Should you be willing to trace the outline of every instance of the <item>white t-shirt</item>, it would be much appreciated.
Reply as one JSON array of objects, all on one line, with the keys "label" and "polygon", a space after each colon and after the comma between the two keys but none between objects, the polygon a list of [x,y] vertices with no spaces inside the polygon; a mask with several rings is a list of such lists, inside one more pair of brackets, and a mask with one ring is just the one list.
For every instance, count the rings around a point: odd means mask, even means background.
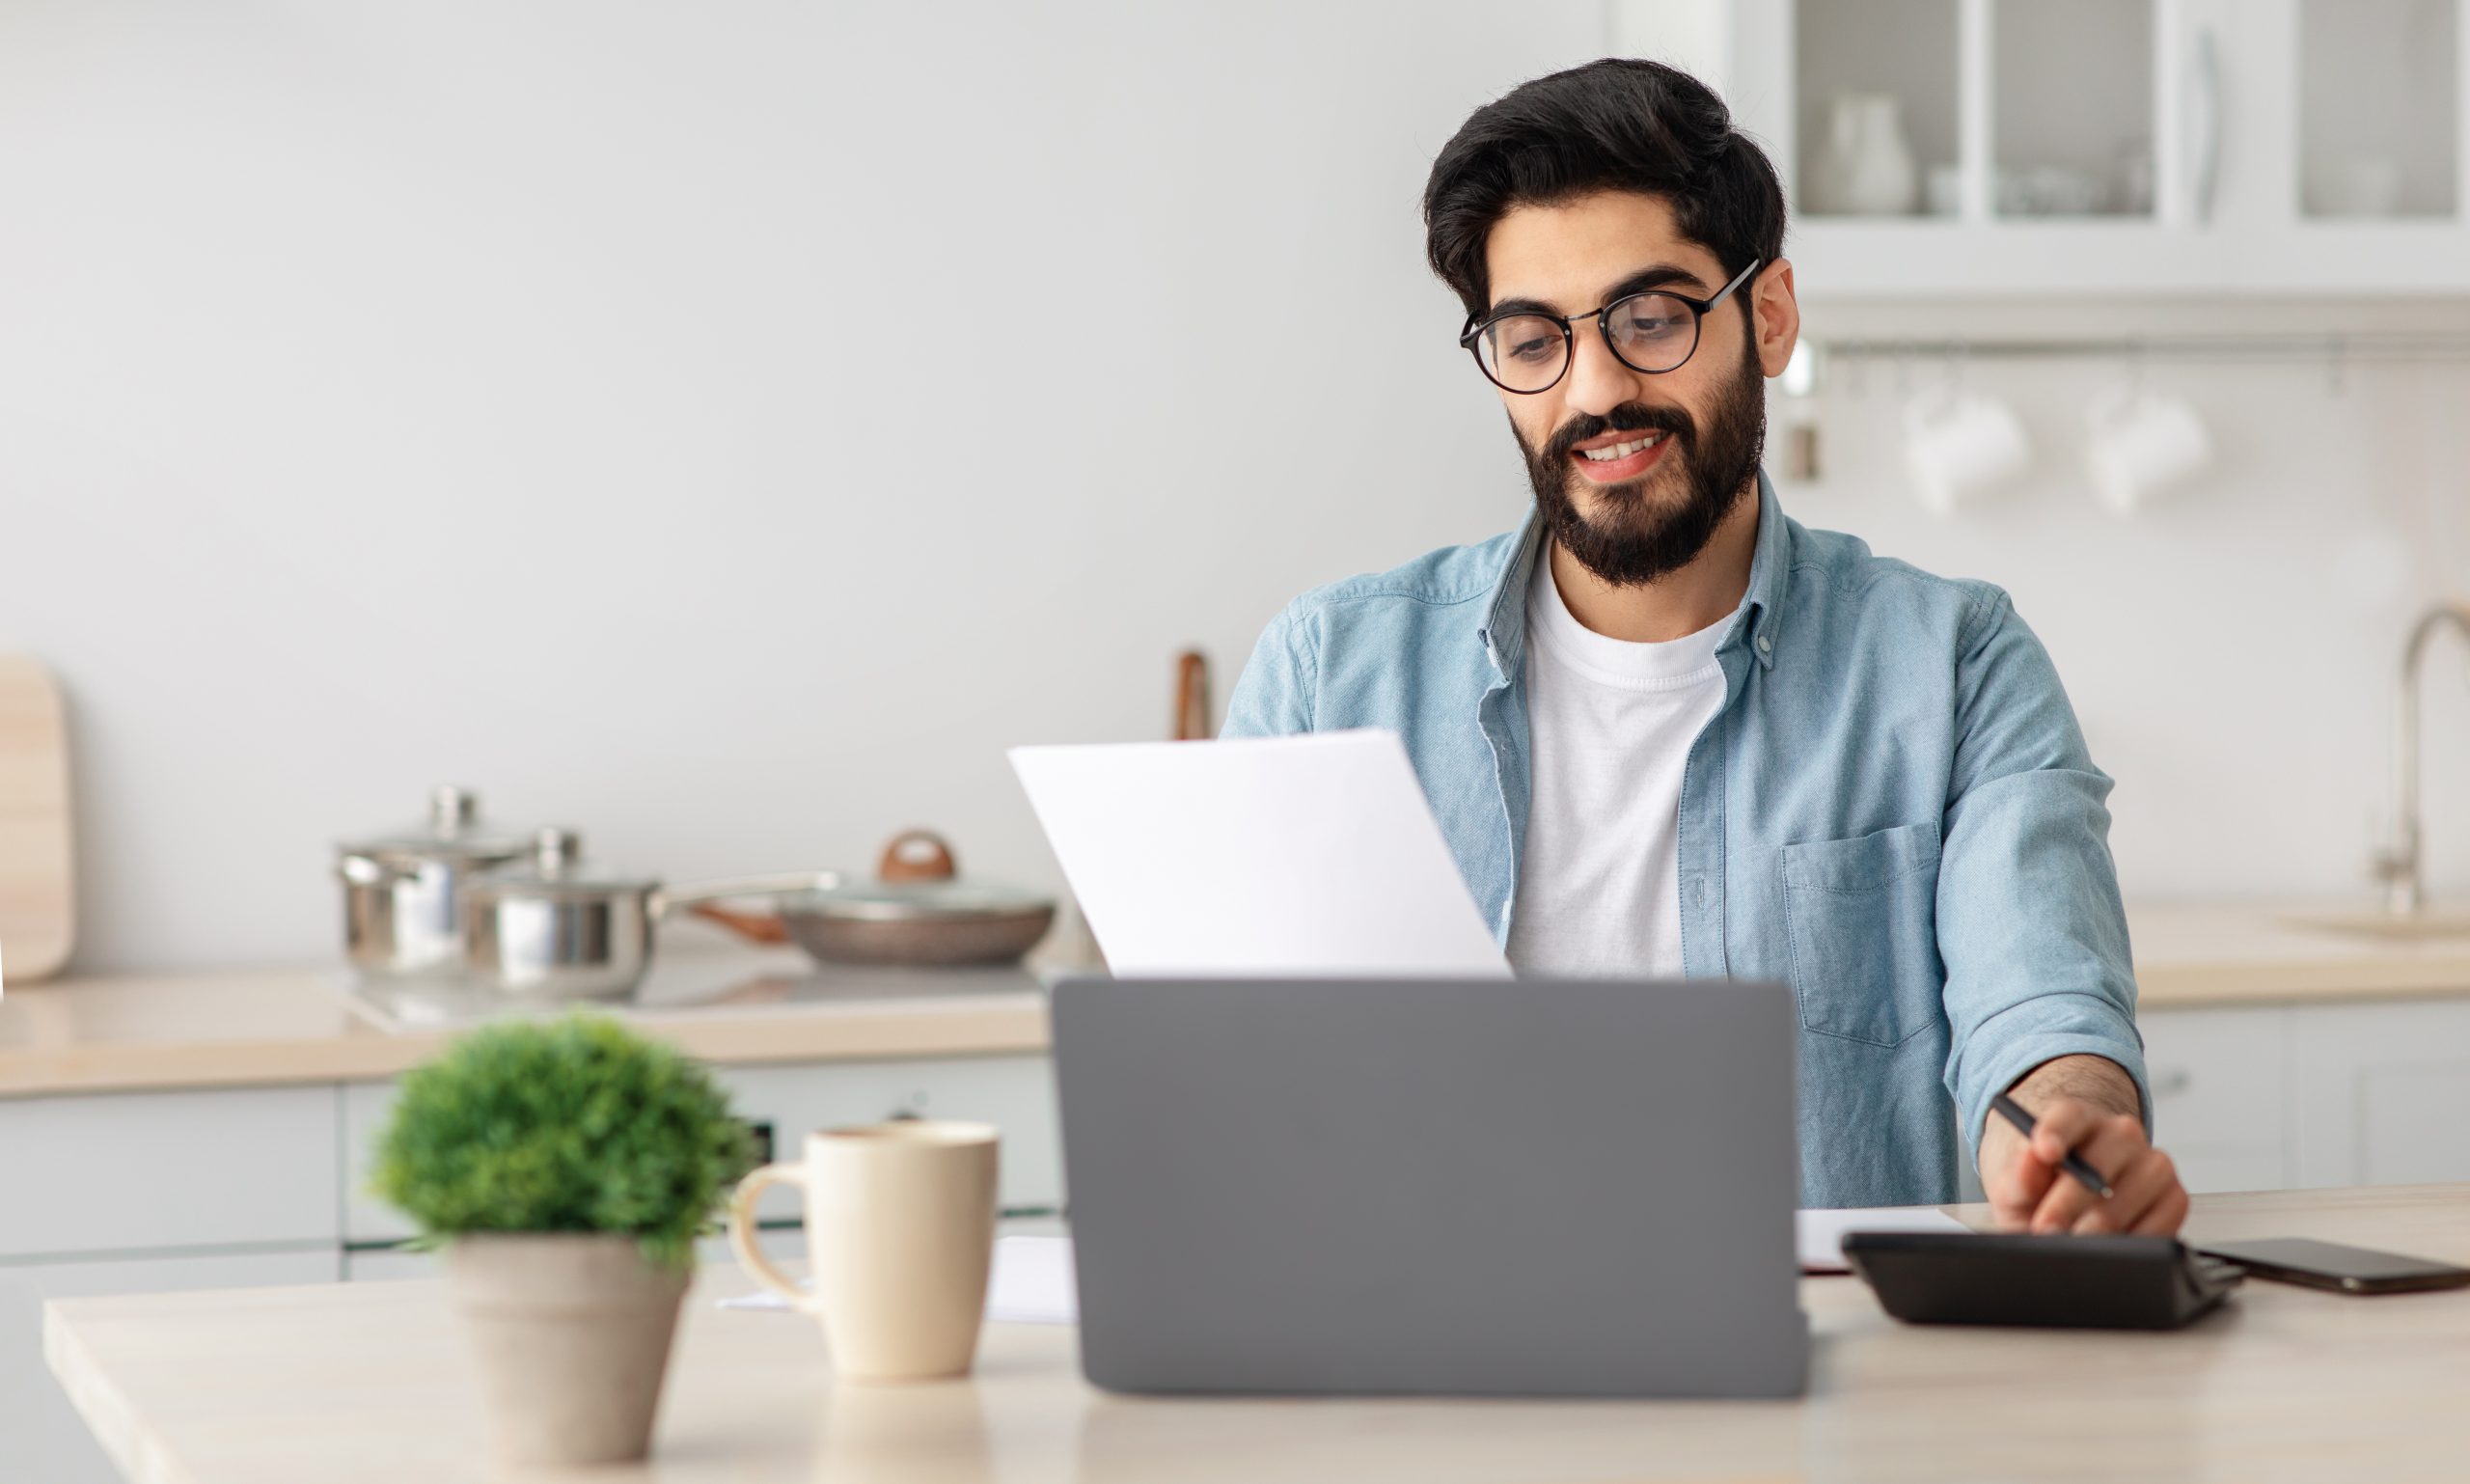
[{"label": "white t-shirt", "polygon": [[1616,640],[1587,629],[1569,612],[1552,578],[1549,544],[1528,588],[1526,663],[1532,793],[1507,952],[1520,973],[1578,976],[1679,976],[1683,971],[1679,910],[1678,807],[1688,752],[1725,698],[1724,678],[1715,655],[1735,616],[1670,642],[1645,643]]}]

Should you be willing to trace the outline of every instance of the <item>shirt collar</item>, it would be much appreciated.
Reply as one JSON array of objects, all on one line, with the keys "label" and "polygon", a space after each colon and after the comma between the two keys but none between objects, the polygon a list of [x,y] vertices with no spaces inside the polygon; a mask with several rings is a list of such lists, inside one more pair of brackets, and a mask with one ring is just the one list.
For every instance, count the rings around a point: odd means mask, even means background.
[{"label": "shirt collar", "polygon": [[[1791,533],[1764,466],[1756,470],[1759,514],[1752,563],[1740,618],[1715,652],[1719,655],[1745,646],[1763,670],[1772,670],[1774,652],[1781,643],[1779,624],[1791,567]],[[1536,563],[1547,536],[1539,509],[1531,505],[1518,540],[1498,579],[1479,635],[1493,667],[1503,683],[1519,673],[1526,641],[1525,605]]]}]

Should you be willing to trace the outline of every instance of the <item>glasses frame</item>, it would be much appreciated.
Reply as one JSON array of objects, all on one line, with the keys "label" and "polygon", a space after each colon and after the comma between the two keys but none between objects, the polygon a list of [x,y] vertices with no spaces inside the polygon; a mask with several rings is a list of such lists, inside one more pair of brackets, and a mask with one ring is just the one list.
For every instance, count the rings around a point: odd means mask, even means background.
[{"label": "glasses frame", "polygon": [[[1527,310],[1513,311],[1468,325],[1458,342],[1469,353],[1488,381],[1512,395],[1540,395],[1560,383],[1576,361],[1576,321],[1593,318],[1606,347],[1621,364],[1642,374],[1666,374],[1688,363],[1702,340],[1704,318],[1751,279],[1763,264],[1764,259],[1755,258],[1713,295],[1700,300],[1668,289],[1655,289],[1625,295],[1597,309],[1567,317]],[[1558,323],[1564,339],[1564,363],[1552,380],[1538,388],[1525,389],[1507,386],[1486,367],[1478,344],[1484,332],[1498,322],[1513,317],[1537,317]],[[1675,299],[1692,311],[1692,337],[1689,348],[1676,364],[1657,371],[1638,366],[1620,353],[1609,333],[1610,313],[1635,299],[1652,295]]]}]

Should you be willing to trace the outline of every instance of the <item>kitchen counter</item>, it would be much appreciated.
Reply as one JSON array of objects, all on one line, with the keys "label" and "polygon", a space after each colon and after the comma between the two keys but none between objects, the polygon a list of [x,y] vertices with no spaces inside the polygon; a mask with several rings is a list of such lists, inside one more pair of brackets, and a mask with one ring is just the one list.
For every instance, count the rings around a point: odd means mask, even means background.
[{"label": "kitchen counter", "polygon": [[[0,1002],[0,1097],[50,1093],[388,1078],[431,1056],[453,1027],[411,1024],[391,1031],[351,1006],[342,967],[325,966],[96,976],[8,990]],[[665,946],[645,992],[659,1003],[618,1011],[695,1055],[724,1063],[1036,1052],[1047,1046],[1044,1000],[1033,975],[1022,970],[935,971],[819,969],[795,950]],[[2369,910],[2366,903],[2145,905],[2128,910],[2143,1009],[2470,995],[2470,937],[2389,940],[2290,923],[2293,913]]]},{"label": "kitchen counter", "polygon": [[2377,910],[2374,902],[2363,899],[2340,902],[2128,904],[2128,919],[2142,1008],[2470,995],[2470,932],[2414,939],[2383,937],[2307,923],[2309,918],[2372,918]]},{"label": "kitchen counter", "polygon": [[[706,1270],[690,1298],[648,1465],[593,1472],[606,1480],[1139,1481],[1299,1479],[1888,1479],[2453,1478],[2461,1470],[2463,1357],[2470,1354],[2470,1290],[2360,1299],[2250,1280],[2215,1314],[2173,1333],[1905,1327],[1888,1320],[1853,1278],[1803,1279],[1816,1342],[1810,1396],[1791,1402],[1460,1401],[1131,1398],[1095,1391],[1079,1376],[1072,1327],[991,1324],[972,1380],[899,1386],[835,1386],[815,1325],[797,1315],[714,1308],[714,1299],[749,1289],[739,1273]],[[45,1356],[84,1418],[133,1484],[287,1484],[333,1479],[434,1484],[491,1478],[465,1336],[437,1281],[83,1299],[46,1305]],[[2198,1196],[2186,1232],[2195,1242],[2297,1233],[2470,1263],[2470,1185]]]},{"label": "kitchen counter", "polygon": [[[0,1096],[352,1081],[392,1077],[429,1058],[469,1020],[461,1005],[432,1010],[419,1001],[378,1008],[353,999],[350,976],[341,966],[103,976],[8,990],[0,1002]],[[700,1058],[724,1064],[1040,1052],[1047,1046],[1045,998],[1038,976],[1024,967],[916,970],[817,966],[799,949],[696,946],[663,951],[633,1003],[597,1005]]]}]

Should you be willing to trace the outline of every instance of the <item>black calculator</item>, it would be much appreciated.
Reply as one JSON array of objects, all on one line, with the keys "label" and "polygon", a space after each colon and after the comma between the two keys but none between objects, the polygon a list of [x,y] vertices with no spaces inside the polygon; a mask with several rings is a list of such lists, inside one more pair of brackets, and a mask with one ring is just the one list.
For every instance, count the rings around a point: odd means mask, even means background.
[{"label": "black calculator", "polygon": [[2242,1281],[2243,1270],[2236,1264],[2196,1251],[2172,1238],[2154,1236],[1980,1234],[1852,1231],[1841,1244],[1849,1264],[1874,1290],[1887,1313],[1908,1323],[2152,1330],[2179,1329],[2217,1306]]}]

